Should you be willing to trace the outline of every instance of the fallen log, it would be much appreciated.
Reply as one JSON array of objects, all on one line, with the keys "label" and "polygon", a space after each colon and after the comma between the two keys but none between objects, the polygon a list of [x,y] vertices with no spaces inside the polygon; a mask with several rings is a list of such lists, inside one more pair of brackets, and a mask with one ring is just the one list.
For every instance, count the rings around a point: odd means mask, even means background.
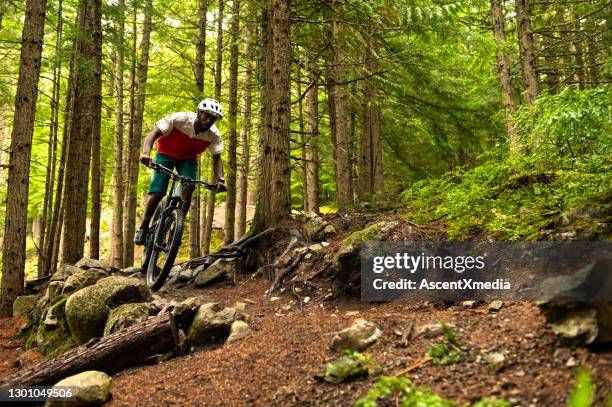
[{"label": "fallen log", "polygon": [[95,338],[84,344],[57,357],[28,368],[20,370],[0,383],[0,389],[7,387],[42,385],[52,385],[64,378],[88,370],[98,370],[109,374],[120,370],[127,365],[145,362],[146,358],[156,354],[163,354],[175,348],[178,343],[178,336],[176,326],[171,313],[167,312],[102,338]]}]

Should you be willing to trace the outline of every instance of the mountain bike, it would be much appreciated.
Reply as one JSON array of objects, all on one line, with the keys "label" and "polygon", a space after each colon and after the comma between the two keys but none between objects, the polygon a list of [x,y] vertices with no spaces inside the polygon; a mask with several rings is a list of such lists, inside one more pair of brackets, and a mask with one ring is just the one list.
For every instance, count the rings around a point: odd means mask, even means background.
[{"label": "mountain bike", "polygon": [[147,235],[141,266],[141,270],[146,273],[146,284],[154,291],[161,288],[168,276],[178,252],[181,243],[185,220],[185,214],[184,210],[186,203],[181,197],[179,188],[174,186],[187,184],[194,185],[199,184],[212,191],[218,191],[214,184],[182,176],[168,168],[152,162],[148,168],[165,173],[171,178],[171,184],[156,210],[149,230],[152,232]]}]

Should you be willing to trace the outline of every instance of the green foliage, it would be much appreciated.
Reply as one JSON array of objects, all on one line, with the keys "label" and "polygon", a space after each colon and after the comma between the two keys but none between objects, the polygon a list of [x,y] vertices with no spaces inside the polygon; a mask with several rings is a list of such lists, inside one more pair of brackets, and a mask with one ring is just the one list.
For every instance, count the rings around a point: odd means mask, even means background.
[{"label": "green foliage", "polygon": [[463,358],[463,353],[460,349],[462,345],[459,339],[449,326],[442,322],[442,330],[444,337],[443,342],[439,344],[430,346],[426,354],[431,357],[434,363],[438,365],[448,365],[460,362]]},{"label": "green foliage", "polygon": [[530,108],[522,108],[516,116],[521,143],[516,152],[509,153],[505,144],[500,145],[480,157],[481,164],[471,169],[461,168],[447,173],[439,178],[420,181],[401,195],[407,205],[407,211],[414,220],[422,223],[440,218],[447,224],[449,238],[458,239],[484,232],[497,238],[511,240],[537,237],[540,229],[551,222],[548,214],[595,202],[605,202],[612,189],[612,90],[609,86],[583,91],[567,90],[556,96],[543,96]]},{"label": "green foliage", "polygon": [[[386,376],[379,378],[366,395],[355,402],[354,407],[376,407],[379,400],[398,400],[401,405],[405,407],[455,407],[461,405],[454,401],[442,398],[427,389],[416,387],[407,377]],[[503,400],[483,398],[470,406],[474,407],[512,407],[511,403]]]},{"label": "green foliage", "polygon": [[327,363],[324,370],[323,379],[328,382],[337,383],[344,381],[348,379],[375,373],[379,370],[379,366],[371,354],[363,354],[357,351],[345,350],[342,356],[334,362]]},{"label": "green foliage", "polygon": [[569,407],[590,407],[593,402],[595,394],[595,387],[591,373],[586,367],[580,367],[576,373],[576,379],[574,387],[568,398],[567,405]]}]

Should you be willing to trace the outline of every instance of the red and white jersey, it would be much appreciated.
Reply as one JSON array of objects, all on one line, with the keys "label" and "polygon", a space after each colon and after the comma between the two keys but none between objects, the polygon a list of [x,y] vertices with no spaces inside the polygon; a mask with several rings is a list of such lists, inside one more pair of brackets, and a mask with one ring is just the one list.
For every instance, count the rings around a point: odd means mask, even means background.
[{"label": "red and white jersey", "polygon": [[157,148],[158,152],[176,159],[198,159],[199,155],[208,147],[213,155],[221,153],[224,149],[221,135],[217,127],[214,125],[206,132],[195,133],[194,124],[198,115],[194,112],[177,112],[169,115],[160,120],[156,123],[156,127],[162,132],[162,136],[157,139]]}]

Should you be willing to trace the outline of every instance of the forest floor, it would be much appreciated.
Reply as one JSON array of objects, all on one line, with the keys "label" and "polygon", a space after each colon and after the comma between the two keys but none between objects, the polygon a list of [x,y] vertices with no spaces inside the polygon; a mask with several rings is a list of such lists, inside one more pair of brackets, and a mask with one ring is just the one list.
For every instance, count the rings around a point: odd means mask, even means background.
[{"label": "forest floor", "polygon": [[[451,325],[464,345],[465,357],[460,363],[447,366],[439,366],[429,362],[405,375],[417,385],[425,387],[442,397],[464,403],[474,402],[483,397],[501,398],[522,406],[564,406],[573,387],[577,366],[589,366],[597,388],[596,405],[601,405],[612,386],[612,354],[609,349],[563,348],[535,304],[528,302],[505,302],[497,312],[484,303],[469,309],[461,305],[441,306],[427,302],[398,302],[376,303],[363,302],[356,298],[329,298],[331,283],[328,275],[316,280],[311,300],[300,310],[293,296],[287,291],[269,298],[265,293],[271,283],[262,277],[238,276],[237,284],[226,282],[204,289],[165,287],[159,292],[160,296],[177,300],[197,295],[232,307],[236,302],[246,304],[244,311],[254,332],[244,339],[228,346],[216,345],[196,348],[187,355],[158,364],[132,367],[113,376],[113,397],[108,406],[190,405],[219,406],[349,406],[366,393],[380,376],[396,374],[422,359],[430,345],[440,342],[440,338],[427,338],[417,333],[419,327],[441,321]],[[377,324],[383,333],[377,343],[367,350],[383,368],[380,374],[337,384],[323,382],[314,377],[324,371],[325,364],[338,358],[338,353],[330,350],[330,342],[335,333],[349,326],[357,318],[364,318]],[[0,321],[0,377],[40,361],[40,355],[30,352],[25,358],[19,355],[17,329],[23,321],[9,319]],[[486,361],[491,354],[504,356],[494,370]],[[339,235],[326,250],[334,250],[342,239]]]}]

